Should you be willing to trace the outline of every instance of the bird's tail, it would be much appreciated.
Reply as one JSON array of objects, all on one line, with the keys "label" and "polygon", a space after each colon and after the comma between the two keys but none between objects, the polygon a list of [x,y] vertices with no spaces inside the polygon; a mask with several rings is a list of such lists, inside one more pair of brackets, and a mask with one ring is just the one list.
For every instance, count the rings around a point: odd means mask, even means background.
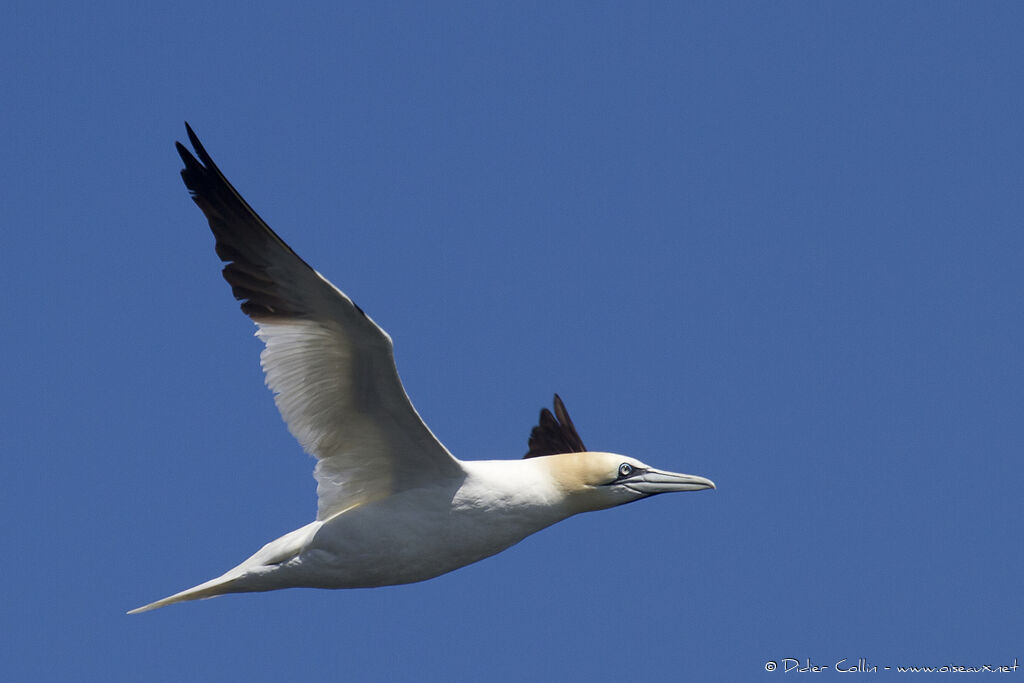
[{"label": "bird's tail", "polygon": [[237,573],[229,572],[221,576],[175,594],[131,610],[126,614],[135,614],[145,612],[176,603],[181,602],[214,597],[228,593],[237,592],[237,588],[233,586],[241,576]]},{"label": "bird's tail", "polygon": [[295,585],[268,580],[267,576],[274,576],[273,572],[262,572],[263,568],[275,568],[299,554],[325,522],[318,520],[308,524],[264,545],[261,549],[239,565],[218,577],[183,591],[154,602],[129,611],[129,615],[159,608],[174,603],[214,597],[228,593],[269,590]]}]

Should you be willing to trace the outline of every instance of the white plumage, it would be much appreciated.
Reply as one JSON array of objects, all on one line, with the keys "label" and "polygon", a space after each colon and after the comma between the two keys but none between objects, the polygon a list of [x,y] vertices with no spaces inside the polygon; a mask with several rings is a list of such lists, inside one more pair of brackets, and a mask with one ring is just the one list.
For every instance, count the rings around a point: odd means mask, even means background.
[{"label": "white plumage", "polygon": [[706,478],[656,470],[630,457],[586,450],[557,394],[553,413],[545,409],[533,430],[525,460],[459,461],[429,431],[409,401],[395,368],[391,338],[338,289],[306,264],[265,224],[226,180],[192,131],[186,127],[198,159],[180,144],[176,145],[185,165],[182,177],[215,234],[217,254],[228,263],[223,272],[265,345],[260,361],[287,427],[307,452],[316,457],[317,520],[275,540],[220,577],[131,611],[137,613],[177,602],[233,593],[303,586],[327,588],[373,587],[425,580],[495,554],[535,532],[578,512],[607,508],[663,492],[714,488]]}]

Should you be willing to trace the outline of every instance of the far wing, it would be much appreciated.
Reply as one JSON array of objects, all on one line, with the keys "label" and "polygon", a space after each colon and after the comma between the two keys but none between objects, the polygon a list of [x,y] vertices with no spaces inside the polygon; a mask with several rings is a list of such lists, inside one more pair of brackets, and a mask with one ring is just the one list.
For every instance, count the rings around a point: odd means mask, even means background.
[{"label": "far wing", "polygon": [[546,407],[541,410],[538,424],[531,431],[528,443],[529,450],[523,458],[587,451],[559,395],[554,394],[554,415]]},{"label": "far wing", "polygon": [[181,175],[196,204],[205,214],[216,239],[216,253],[227,264],[222,271],[242,309],[258,326],[257,336],[266,344],[260,359],[277,406],[291,432],[307,452],[319,459],[314,472],[318,483],[318,519],[324,519],[345,509],[441,478],[462,476],[462,467],[428,429],[408,399],[395,367],[391,338],[347,297],[307,264],[259,218],[219,170],[187,123],[188,134],[198,160],[181,143],[175,143],[185,165]]}]

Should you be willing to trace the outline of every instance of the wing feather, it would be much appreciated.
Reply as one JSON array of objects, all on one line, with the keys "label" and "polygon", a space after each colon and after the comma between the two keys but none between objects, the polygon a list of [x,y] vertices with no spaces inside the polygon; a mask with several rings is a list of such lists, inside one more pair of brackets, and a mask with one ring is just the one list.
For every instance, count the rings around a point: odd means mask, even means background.
[{"label": "wing feather", "polygon": [[553,403],[555,411],[553,415],[546,407],[541,410],[538,425],[532,428],[528,443],[529,450],[523,458],[587,451],[559,395],[555,393]]},{"label": "wing feather", "polygon": [[227,263],[222,272],[243,310],[257,325],[257,335],[265,344],[260,361],[277,406],[290,431],[307,452],[319,459],[314,473],[318,483],[318,519],[324,519],[345,509],[444,477],[462,477],[462,467],[428,429],[409,400],[396,370],[391,338],[350,299],[300,258],[256,213],[225,178],[190,127],[186,126],[195,156],[179,143],[175,145],[185,165],[181,175],[194,200],[206,216],[216,240],[216,254]]}]

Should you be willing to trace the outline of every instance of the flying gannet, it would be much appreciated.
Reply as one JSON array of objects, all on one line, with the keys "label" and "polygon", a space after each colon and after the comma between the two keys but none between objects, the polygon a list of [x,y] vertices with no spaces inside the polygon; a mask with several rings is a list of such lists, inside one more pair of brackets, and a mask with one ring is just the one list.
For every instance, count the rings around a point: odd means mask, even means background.
[{"label": "flying gannet", "polygon": [[185,166],[181,174],[193,200],[205,214],[216,240],[216,253],[227,264],[222,271],[243,311],[257,324],[257,335],[265,344],[260,361],[278,408],[292,434],[316,460],[318,507],[316,520],[269,543],[242,563],[215,579],[128,612],[143,612],[174,603],[232,593],[299,587],[340,588],[375,587],[423,581],[494,555],[536,532],[577,513],[608,508],[666,492],[714,488],[713,482],[703,477],[657,470],[629,456],[587,451],[557,393],[553,413],[545,408],[529,437],[527,454],[520,460],[460,461],[435,438],[413,407],[397,375],[391,337],[345,295],[298,256],[258,215],[227,181],[186,122],[187,133],[197,156],[175,143]]}]

